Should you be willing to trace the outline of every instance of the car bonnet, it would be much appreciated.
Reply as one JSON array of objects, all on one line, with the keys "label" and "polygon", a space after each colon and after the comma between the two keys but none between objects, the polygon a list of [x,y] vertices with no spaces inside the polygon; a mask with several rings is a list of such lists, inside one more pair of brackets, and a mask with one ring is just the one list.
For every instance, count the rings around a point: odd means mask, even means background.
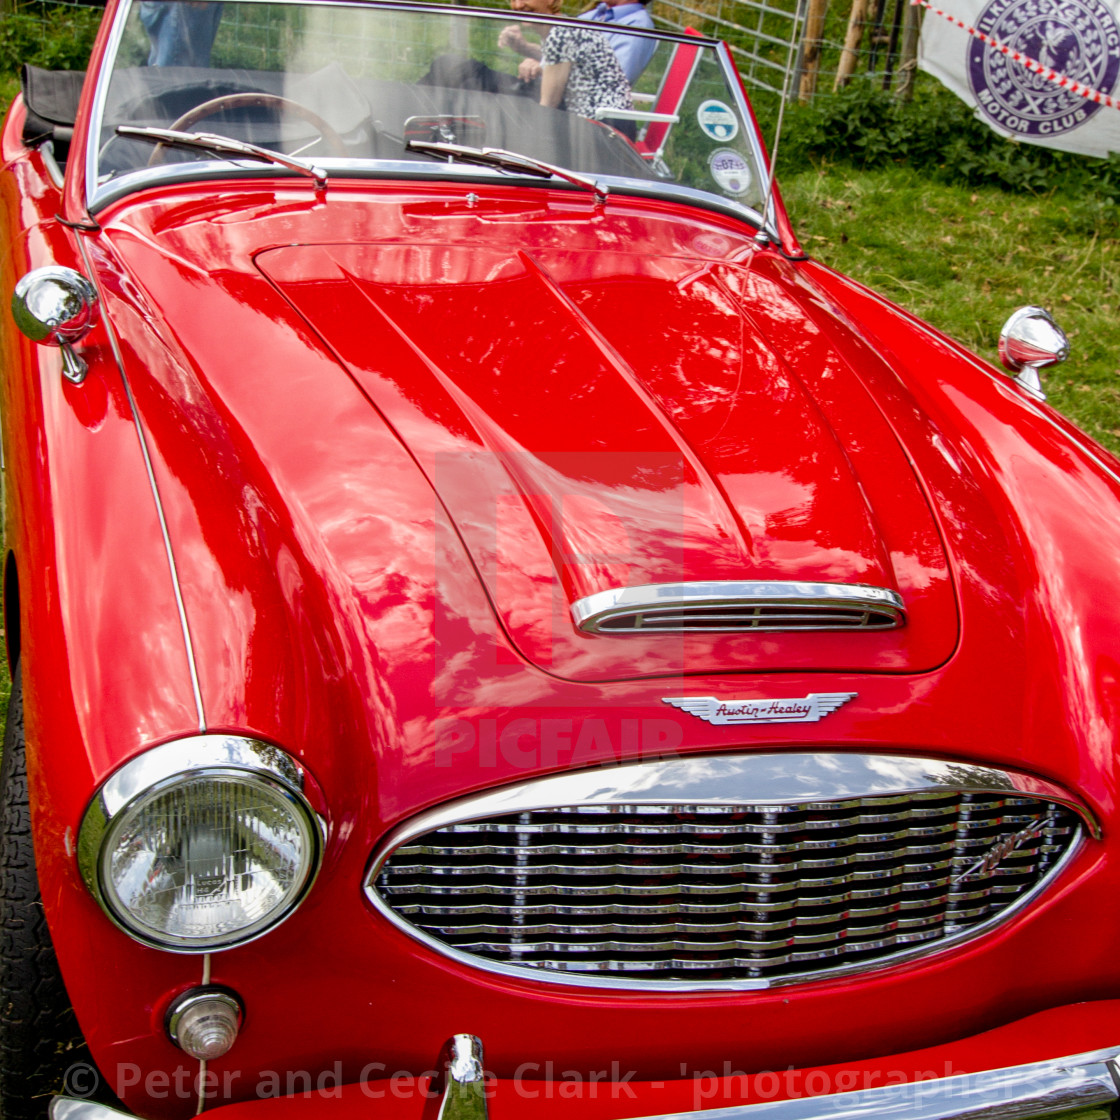
[{"label": "car bonnet", "polygon": [[[924,490],[889,422],[859,375],[872,354],[844,346],[843,332],[764,255],[644,255],[637,244],[602,230],[590,246],[519,248],[508,226],[499,235],[451,244],[411,237],[388,241],[288,245],[257,253],[256,263],[347,369],[408,448],[451,518],[511,642],[533,664],[564,679],[594,681],[657,674],[768,670],[923,672],[947,660],[957,643],[958,617],[947,558]],[[849,632],[589,633],[574,625],[573,606],[599,593],[652,585],[696,585],[745,581],[869,586],[898,594],[906,615],[901,629]]]}]

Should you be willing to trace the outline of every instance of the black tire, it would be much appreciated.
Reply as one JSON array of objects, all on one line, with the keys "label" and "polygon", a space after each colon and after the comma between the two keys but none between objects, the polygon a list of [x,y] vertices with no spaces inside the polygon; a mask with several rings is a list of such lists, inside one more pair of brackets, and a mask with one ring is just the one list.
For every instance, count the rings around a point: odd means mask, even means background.
[{"label": "black tire", "polygon": [[44,1120],[51,1095],[62,1091],[68,1070],[82,1062],[83,1068],[75,1080],[87,1082],[79,1092],[88,1096],[90,1075],[96,1077],[61,977],[42,906],[32,842],[26,770],[24,717],[20,676],[17,665],[12,684],[0,770],[0,1120]]}]

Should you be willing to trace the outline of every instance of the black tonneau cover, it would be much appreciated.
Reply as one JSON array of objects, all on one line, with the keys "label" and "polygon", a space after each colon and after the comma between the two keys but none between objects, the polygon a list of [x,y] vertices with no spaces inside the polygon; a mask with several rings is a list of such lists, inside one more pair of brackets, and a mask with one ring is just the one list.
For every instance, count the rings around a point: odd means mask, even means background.
[{"label": "black tonneau cover", "polygon": [[72,136],[85,75],[85,71],[54,71],[25,64],[22,73],[22,87],[26,116],[22,137],[25,144],[35,146],[46,140],[53,140],[55,158],[60,162],[64,161]]}]

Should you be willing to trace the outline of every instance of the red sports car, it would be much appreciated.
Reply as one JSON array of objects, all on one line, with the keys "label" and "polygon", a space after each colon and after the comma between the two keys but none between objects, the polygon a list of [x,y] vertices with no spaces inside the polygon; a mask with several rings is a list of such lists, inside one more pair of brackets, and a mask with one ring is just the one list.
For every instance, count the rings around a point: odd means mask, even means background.
[{"label": "red sports car", "polygon": [[606,1120],[731,1109],[737,1119],[1015,1117],[1116,1100],[1120,999],[1117,734],[1120,730],[1120,465],[1045,405],[1038,370],[1064,356],[1066,341],[1043,310],[1017,311],[1000,341],[1009,377],[800,250],[727,49],[707,38],[556,15],[554,0],[515,0],[515,14],[401,2],[110,0],[88,73],[30,71],[2,132],[3,325],[4,623],[15,685],[0,778],[0,1108],[5,1120],[163,1118],[395,1120]]}]

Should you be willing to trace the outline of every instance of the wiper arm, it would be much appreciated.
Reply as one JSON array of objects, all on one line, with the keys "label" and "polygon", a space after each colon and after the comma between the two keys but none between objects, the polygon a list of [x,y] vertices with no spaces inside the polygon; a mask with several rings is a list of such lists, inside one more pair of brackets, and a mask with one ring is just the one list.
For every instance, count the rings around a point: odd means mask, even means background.
[{"label": "wiper arm", "polygon": [[405,145],[406,149],[438,156],[443,155],[455,160],[498,168],[507,171],[534,175],[544,178],[557,178],[593,192],[597,202],[605,203],[608,195],[607,185],[589,177],[531,157],[497,148],[479,148],[451,143],[410,140]]},{"label": "wiper arm", "polygon": [[118,125],[115,131],[119,135],[148,141],[166,146],[259,160],[277,165],[314,179],[317,188],[325,188],[327,181],[326,171],[306,162],[253,144],[217,134],[201,132],[190,133],[161,128]]}]

